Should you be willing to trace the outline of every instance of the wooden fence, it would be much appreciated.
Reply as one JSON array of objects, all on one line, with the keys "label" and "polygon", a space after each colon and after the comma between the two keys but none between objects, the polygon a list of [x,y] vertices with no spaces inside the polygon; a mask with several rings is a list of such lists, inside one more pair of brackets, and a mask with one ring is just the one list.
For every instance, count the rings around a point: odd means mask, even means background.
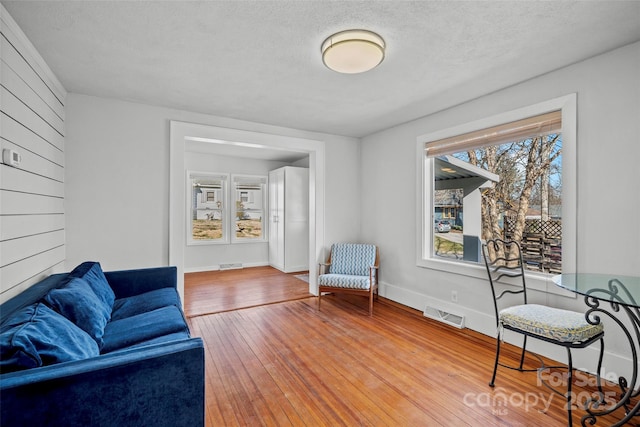
[{"label": "wooden fence", "polygon": [[[558,274],[562,273],[562,224],[561,220],[551,220],[543,221],[540,219],[527,219],[525,222],[525,227],[522,238],[520,242],[526,267],[529,270]],[[507,217],[505,220],[505,239],[512,239],[516,221],[516,217]]]}]

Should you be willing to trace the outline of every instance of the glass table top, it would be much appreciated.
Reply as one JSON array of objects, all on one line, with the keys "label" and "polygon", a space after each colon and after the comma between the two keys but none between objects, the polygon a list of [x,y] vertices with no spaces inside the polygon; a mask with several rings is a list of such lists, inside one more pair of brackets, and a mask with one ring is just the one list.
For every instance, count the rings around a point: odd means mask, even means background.
[{"label": "glass table top", "polygon": [[588,295],[601,300],[608,301],[614,301],[627,306],[640,307],[640,277],[615,275],[616,274],[580,273],[564,273],[566,274],[555,275],[552,279],[555,284],[562,288],[583,295]]}]

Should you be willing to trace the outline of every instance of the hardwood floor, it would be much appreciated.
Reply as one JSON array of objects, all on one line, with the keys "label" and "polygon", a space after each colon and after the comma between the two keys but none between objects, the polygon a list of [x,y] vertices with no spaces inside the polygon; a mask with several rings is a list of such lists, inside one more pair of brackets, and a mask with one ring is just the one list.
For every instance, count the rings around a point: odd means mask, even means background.
[{"label": "hardwood floor", "polygon": [[[189,277],[185,281],[185,299],[192,307],[189,321],[193,335],[202,337],[205,343],[206,373],[206,420],[208,426],[272,425],[277,426],[384,426],[566,426],[565,400],[537,383],[537,374],[499,369],[495,389],[488,387],[495,352],[493,339],[466,329],[459,330],[423,317],[421,313],[380,298],[375,304],[373,317],[368,316],[366,299],[355,296],[323,296],[322,310],[318,311],[316,297],[302,296],[288,280],[292,275],[262,269],[253,271],[237,270]],[[503,361],[516,363],[518,352],[514,347],[506,345]],[[266,290],[257,291],[248,278],[255,273],[260,279]],[[256,305],[255,291],[276,297],[263,299],[267,305]],[[591,388],[577,387],[576,392],[581,398],[591,392]],[[573,425],[579,425],[583,410],[575,409]],[[194,315],[214,308],[218,313],[206,315]],[[598,421],[597,425],[610,425],[613,418]],[[532,358],[526,362],[531,367],[537,366],[538,361]],[[209,291],[204,291],[206,279],[213,282]],[[248,299],[247,308],[239,308],[243,299]],[[213,300],[210,304],[203,300],[208,296]]]},{"label": "hardwood floor", "polygon": [[254,267],[245,269],[192,273],[185,274],[185,314],[189,317],[269,304],[313,296],[308,291],[308,284],[294,276],[306,272],[285,274],[271,267]]}]

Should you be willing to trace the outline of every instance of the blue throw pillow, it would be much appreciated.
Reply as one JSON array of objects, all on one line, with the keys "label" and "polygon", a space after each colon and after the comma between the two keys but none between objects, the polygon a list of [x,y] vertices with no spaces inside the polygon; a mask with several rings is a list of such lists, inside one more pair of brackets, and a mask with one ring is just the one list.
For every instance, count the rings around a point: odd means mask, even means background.
[{"label": "blue throw pillow", "polygon": [[19,311],[3,326],[3,330],[0,334],[0,372],[4,373],[93,357],[99,355],[99,350],[95,341],[85,332],[71,322],[42,303],[36,303]]},{"label": "blue throw pillow", "polygon": [[53,289],[44,297],[44,301],[52,308],[86,332],[94,339],[100,348],[102,347],[104,330],[106,325],[110,319],[111,311],[96,295],[85,279],[73,278],[63,286],[57,289]]},{"label": "blue throw pillow", "polygon": [[175,306],[167,306],[151,311],[122,319],[109,322],[105,329],[104,346],[102,349],[102,354],[128,347],[163,336],[179,332],[188,334],[189,330],[185,319],[180,309]]},{"label": "blue throw pillow", "polygon": [[171,306],[181,307],[179,296],[175,288],[162,288],[129,297],[121,298],[115,301],[111,315],[111,321],[113,321],[152,311],[162,307]]},{"label": "blue throw pillow", "polygon": [[81,264],[68,274],[70,278],[81,278],[87,281],[87,282],[99,299],[108,307],[111,313],[115,299],[115,295],[107,281],[99,262],[88,261]]}]

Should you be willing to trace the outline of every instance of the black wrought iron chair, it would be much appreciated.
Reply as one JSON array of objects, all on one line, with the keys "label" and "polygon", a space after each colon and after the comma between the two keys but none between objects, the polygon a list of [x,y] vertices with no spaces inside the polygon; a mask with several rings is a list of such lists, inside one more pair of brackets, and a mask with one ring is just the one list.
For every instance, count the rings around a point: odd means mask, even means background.
[{"label": "black wrought iron chair", "polygon": [[[600,354],[598,364],[598,372],[601,367],[604,348],[602,324],[590,324],[582,313],[535,304],[528,304],[524,265],[521,249],[517,242],[496,239],[488,241],[481,246],[494,302],[497,331],[495,364],[492,377],[489,385],[494,388],[498,365],[520,371],[537,371],[539,376],[543,369],[548,369],[540,359],[542,367],[534,369],[523,369],[528,336],[567,348],[568,362],[567,390],[564,394],[550,386],[543,380],[543,384],[556,393],[566,398],[568,411],[568,425],[572,427],[572,389],[573,367],[571,349],[584,348],[599,340],[600,344]],[[519,367],[508,366],[499,362],[501,340],[504,330],[509,330],[524,335]],[[500,308],[503,304],[502,298],[508,294],[521,295],[523,303]],[[497,294],[499,285],[503,290]]]}]

